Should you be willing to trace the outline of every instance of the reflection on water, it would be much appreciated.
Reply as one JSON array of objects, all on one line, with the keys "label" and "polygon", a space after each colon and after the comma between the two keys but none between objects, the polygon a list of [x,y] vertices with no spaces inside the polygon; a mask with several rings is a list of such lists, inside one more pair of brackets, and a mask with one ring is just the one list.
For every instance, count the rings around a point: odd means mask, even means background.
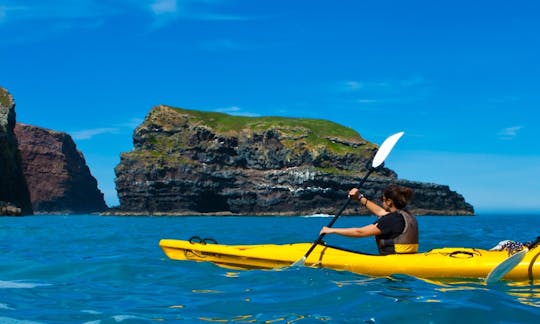
[{"label": "reflection on water", "polygon": [[[261,322],[257,315],[238,315],[240,316],[235,316],[231,318],[219,318],[199,317],[199,320],[206,322],[219,323],[231,323],[229,322],[238,323],[259,323]],[[278,317],[271,320],[265,320],[264,323],[293,323],[307,319],[306,316],[296,314],[292,314],[288,316]],[[328,319],[320,318],[313,318],[321,321],[325,321]]]},{"label": "reflection on water", "polygon": [[516,297],[517,301],[525,305],[532,306],[540,308],[540,284],[531,284],[520,282],[509,282],[508,285],[508,289],[507,291],[511,296]]},{"label": "reflection on water", "polygon": [[[498,294],[502,293],[513,298],[520,303],[526,305],[540,308],[540,284],[527,282],[501,281],[495,284],[486,285],[483,279],[457,279],[435,280],[417,278],[405,275],[396,275],[389,277],[368,277],[356,280],[335,281],[334,284],[340,288],[353,285],[364,286],[374,286],[381,289],[369,291],[368,293],[385,297],[391,299],[396,302],[409,301],[436,303],[445,301],[445,298],[457,293],[472,291],[479,291],[488,294]],[[421,281],[425,285],[418,285]]]}]

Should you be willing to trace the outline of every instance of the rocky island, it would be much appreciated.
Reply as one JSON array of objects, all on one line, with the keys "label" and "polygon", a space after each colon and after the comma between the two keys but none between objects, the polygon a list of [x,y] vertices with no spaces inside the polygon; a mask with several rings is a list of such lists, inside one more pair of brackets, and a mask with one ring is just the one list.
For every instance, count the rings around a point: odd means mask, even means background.
[{"label": "rocky island", "polygon": [[[286,215],[333,214],[345,200],[348,190],[357,185],[367,171],[377,146],[364,139],[354,130],[326,120],[274,117],[247,117],[183,109],[161,105],[153,108],[140,126],[135,129],[133,138],[134,150],[121,154],[121,160],[115,169],[116,183],[120,206],[110,212],[122,214],[164,214],[191,215],[195,214],[252,215]],[[418,214],[445,215],[474,215],[474,209],[461,195],[443,185],[402,180],[390,169],[383,167],[374,171],[364,186],[363,193],[375,200],[389,183],[394,183],[410,187],[415,191],[415,198],[410,208]],[[356,204],[350,204],[343,214],[364,214],[368,211]]]}]

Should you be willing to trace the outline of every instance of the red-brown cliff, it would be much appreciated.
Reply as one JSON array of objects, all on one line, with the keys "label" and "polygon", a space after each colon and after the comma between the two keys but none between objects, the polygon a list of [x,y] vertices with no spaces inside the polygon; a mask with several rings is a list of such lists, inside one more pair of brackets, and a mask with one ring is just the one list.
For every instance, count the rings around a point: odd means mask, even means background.
[{"label": "red-brown cliff", "polygon": [[33,208],[36,213],[84,213],[99,212],[107,209],[102,192],[98,189],[96,179],[92,176],[81,152],[77,150],[75,143],[68,134],[33,126],[18,123],[15,128],[17,138],[22,159],[22,167],[29,191]]}]

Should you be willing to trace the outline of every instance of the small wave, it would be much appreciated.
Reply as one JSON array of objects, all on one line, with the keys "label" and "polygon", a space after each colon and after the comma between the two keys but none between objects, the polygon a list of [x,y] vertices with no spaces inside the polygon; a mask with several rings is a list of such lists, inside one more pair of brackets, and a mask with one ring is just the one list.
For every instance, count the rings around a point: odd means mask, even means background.
[{"label": "small wave", "polygon": [[36,283],[27,282],[9,281],[4,281],[0,280],[0,289],[28,289],[45,286],[50,286],[50,284]]},{"label": "small wave", "polygon": [[300,217],[309,218],[322,218],[333,217],[334,215],[319,213],[321,214],[304,215]]},{"label": "small wave", "polygon": [[6,304],[0,303],[0,309],[9,310],[13,310],[15,309],[11,307]]},{"label": "small wave", "polygon": [[30,321],[26,320],[22,320],[13,318],[5,317],[0,317],[0,323],[9,324],[37,324],[41,322]]},{"label": "small wave", "polygon": [[114,315],[116,316],[112,316],[113,320],[117,321],[115,322],[120,322],[128,320],[133,320],[140,319],[142,318],[132,315]]}]

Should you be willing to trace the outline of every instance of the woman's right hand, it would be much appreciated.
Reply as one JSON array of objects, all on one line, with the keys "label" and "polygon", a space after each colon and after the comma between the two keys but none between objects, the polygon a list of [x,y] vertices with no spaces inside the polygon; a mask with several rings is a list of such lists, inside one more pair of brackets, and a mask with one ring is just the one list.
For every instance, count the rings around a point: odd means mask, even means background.
[{"label": "woman's right hand", "polygon": [[348,196],[349,196],[350,199],[355,200],[360,200],[363,196],[360,192],[358,188],[352,188],[349,192]]}]

